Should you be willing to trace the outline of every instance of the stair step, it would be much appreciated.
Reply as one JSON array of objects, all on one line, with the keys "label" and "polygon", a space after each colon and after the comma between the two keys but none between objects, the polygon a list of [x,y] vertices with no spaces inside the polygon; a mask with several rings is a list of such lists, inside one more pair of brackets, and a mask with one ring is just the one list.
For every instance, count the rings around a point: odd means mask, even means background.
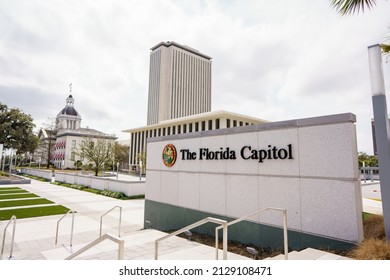
[{"label": "stair step", "polygon": [[[347,260],[350,258],[344,257],[339,255],[316,249],[311,248],[307,248],[301,251],[295,251],[289,252],[288,256],[288,260]],[[283,253],[272,258],[267,258],[264,260],[284,260],[285,258]]]}]

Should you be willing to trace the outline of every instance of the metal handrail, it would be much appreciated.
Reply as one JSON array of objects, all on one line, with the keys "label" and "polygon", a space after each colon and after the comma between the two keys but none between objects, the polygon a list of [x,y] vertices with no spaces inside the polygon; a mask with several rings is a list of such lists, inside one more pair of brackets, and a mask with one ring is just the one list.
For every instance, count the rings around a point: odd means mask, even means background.
[{"label": "metal handrail", "polygon": [[[252,213],[235,220],[231,221],[232,222],[227,223],[227,227],[229,226],[248,219],[249,218],[253,216],[269,210],[283,211],[283,228],[284,246],[284,250],[285,260],[288,260],[288,244],[287,223],[287,210],[282,208],[268,207],[256,211]],[[221,226],[215,228],[215,239],[216,245],[219,241],[218,234],[218,230],[221,229]],[[216,247],[216,260],[218,260],[218,247]]]},{"label": "metal handrail", "polygon": [[[211,217],[207,217],[197,222],[183,228],[172,233],[168,235],[155,240],[155,260],[159,259],[158,258],[158,242],[162,241],[171,237],[192,229],[206,223],[210,222],[218,224],[223,228],[223,259],[226,260],[227,258],[227,222],[223,220]],[[216,248],[218,251],[218,243],[216,243]]]},{"label": "metal handrail", "polygon": [[100,233],[99,235],[101,238],[102,234],[102,221],[103,217],[109,213],[116,208],[119,208],[120,210],[119,219],[118,236],[119,237],[120,237],[121,229],[121,225],[122,211],[122,207],[120,206],[115,206],[109,210],[101,216],[100,221]]},{"label": "metal handrail", "polygon": [[14,214],[8,222],[4,229],[3,237],[2,241],[2,245],[1,250],[0,259],[2,259],[2,257],[4,250],[5,243],[6,231],[11,222],[13,221],[13,228],[11,242],[10,254],[8,258],[9,259],[11,259],[12,258],[13,248],[15,232],[16,224],[16,220],[17,218]]},{"label": "metal handrail", "polygon": [[72,254],[66,258],[64,259],[66,260],[70,260],[77,256],[93,247],[106,239],[108,239],[118,244],[118,260],[123,260],[124,252],[124,240],[121,238],[119,238],[110,234],[104,234],[104,235],[95,240],[90,243]]},{"label": "metal handrail", "polygon": [[69,214],[72,213],[72,217],[71,232],[70,243],[70,247],[72,247],[73,234],[74,226],[74,215],[76,212],[72,210],[70,210],[65,214],[57,221],[56,236],[55,241],[55,245],[57,245],[58,238],[59,226],[60,221],[64,218]]}]

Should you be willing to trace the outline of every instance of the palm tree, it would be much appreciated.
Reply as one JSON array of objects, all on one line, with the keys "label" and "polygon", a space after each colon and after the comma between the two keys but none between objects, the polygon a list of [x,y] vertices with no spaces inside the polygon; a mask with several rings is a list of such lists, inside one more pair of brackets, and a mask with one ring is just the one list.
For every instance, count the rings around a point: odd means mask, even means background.
[{"label": "palm tree", "polygon": [[336,10],[343,15],[350,14],[352,14],[356,12],[357,12],[358,14],[361,9],[363,13],[365,8],[371,9],[372,7],[376,5],[376,0],[331,0],[331,3],[334,8],[336,8]]},{"label": "palm tree", "polygon": [[[339,13],[343,15],[350,14],[359,13],[360,11],[364,12],[364,9],[370,9],[376,5],[377,0],[331,0],[331,4]],[[390,45],[386,44],[380,44],[383,53],[390,54]]]}]

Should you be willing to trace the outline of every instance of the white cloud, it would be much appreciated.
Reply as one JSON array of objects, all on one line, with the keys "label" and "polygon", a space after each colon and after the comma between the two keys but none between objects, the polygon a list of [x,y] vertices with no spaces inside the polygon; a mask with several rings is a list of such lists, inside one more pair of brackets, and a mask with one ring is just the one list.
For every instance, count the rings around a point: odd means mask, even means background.
[{"label": "white cloud", "polygon": [[[69,91],[68,85],[72,82],[76,108],[83,117],[82,125],[117,134],[121,138],[127,137],[120,130],[146,125],[149,60],[150,48],[161,41],[173,41],[190,46],[213,57],[213,109],[223,109],[271,120],[280,120],[347,112],[354,112],[358,118],[357,128],[359,149],[370,153],[372,148],[370,123],[371,107],[367,55],[367,46],[382,41],[390,33],[388,15],[390,5],[388,1],[379,2],[376,8],[361,15],[341,17],[330,6],[329,1],[298,0],[256,1],[156,1],[107,1],[26,0],[26,1],[0,1],[0,101],[12,106],[16,106],[33,115],[38,125],[49,117],[54,117],[64,105]],[[390,70],[389,63],[384,65],[387,77]]]}]

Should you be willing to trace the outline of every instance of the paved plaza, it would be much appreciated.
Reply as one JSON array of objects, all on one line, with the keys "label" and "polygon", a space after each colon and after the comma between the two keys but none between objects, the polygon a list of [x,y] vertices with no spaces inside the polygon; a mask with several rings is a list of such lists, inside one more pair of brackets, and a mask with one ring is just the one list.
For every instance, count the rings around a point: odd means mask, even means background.
[{"label": "paved plaza", "polygon": [[[125,241],[124,259],[143,260],[154,260],[154,241],[167,233],[151,229],[143,229],[144,213],[144,200],[119,200],[103,196],[59,186],[48,183],[31,180],[31,184],[21,185],[15,185],[68,208],[76,212],[74,219],[74,232],[72,240],[72,246],[70,246],[70,238],[72,215],[67,215],[59,224],[58,244],[55,245],[57,222],[63,215],[59,215],[17,220],[14,246],[12,259],[21,260],[62,260],[71,254],[99,237],[101,216],[109,210],[116,206],[122,206],[121,236]],[[190,241],[177,237],[173,237],[160,243],[159,248],[159,259],[197,259],[206,260],[215,258],[215,248]],[[116,259],[118,254],[118,245],[110,240],[106,240],[80,255],[75,259]],[[118,236],[119,220],[119,207],[102,218],[102,234],[108,233]],[[10,249],[9,245],[11,230],[7,230],[6,246],[3,255],[3,259],[7,259]],[[228,253],[228,259],[248,259],[242,256]],[[3,232],[6,221],[0,221],[1,237]]]},{"label": "paved plaza", "polygon": [[365,183],[362,182],[361,186],[362,186],[363,210],[364,212],[369,213],[381,215],[383,214],[382,208],[381,195],[380,185],[378,181],[370,182],[372,181],[368,181]]}]

